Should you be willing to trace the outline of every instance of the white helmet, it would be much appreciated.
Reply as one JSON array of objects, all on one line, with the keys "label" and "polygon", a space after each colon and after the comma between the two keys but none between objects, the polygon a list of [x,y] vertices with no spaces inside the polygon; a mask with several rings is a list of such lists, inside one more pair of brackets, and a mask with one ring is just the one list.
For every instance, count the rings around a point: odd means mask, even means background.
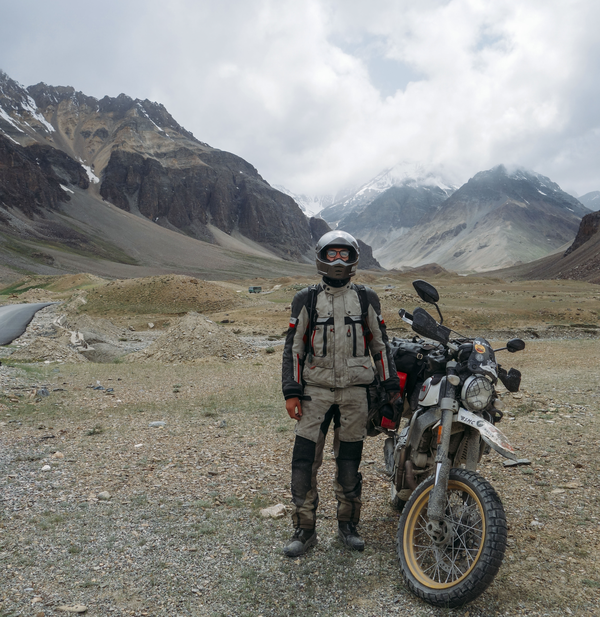
[{"label": "white helmet", "polygon": [[[319,240],[316,246],[316,264],[318,273],[331,279],[341,280],[350,278],[355,275],[360,254],[359,246],[355,238],[347,232],[341,231],[330,231],[323,235]],[[339,257],[333,261],[328,261],[326,254],[327,248],[340,247],[348,248],[350,254],[347,261],[345,261]]]}]

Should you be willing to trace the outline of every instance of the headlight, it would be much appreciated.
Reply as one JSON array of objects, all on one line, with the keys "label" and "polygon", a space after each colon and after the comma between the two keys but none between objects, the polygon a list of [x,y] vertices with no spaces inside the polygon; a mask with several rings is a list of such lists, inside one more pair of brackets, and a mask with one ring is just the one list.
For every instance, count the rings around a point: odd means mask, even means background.
[{"label": "headlight", "polygon": [[462,389],[461,396],[463,402],[469,411],[481,411],[487,407],[491,401],[494,393],[493,386],[487,378],[477,375],[472,375],[466,379]]}]

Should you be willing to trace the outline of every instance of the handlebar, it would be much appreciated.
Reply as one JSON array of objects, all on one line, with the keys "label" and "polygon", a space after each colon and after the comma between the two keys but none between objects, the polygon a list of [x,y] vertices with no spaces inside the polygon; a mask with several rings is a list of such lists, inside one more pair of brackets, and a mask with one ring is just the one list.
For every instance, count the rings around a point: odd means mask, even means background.
[{"label": "handlebar", "polygon": [[412,325],[413,320],[413,316],[410,312],[409,314],[405,309],[401,309],[397,312],[402,320]]}]

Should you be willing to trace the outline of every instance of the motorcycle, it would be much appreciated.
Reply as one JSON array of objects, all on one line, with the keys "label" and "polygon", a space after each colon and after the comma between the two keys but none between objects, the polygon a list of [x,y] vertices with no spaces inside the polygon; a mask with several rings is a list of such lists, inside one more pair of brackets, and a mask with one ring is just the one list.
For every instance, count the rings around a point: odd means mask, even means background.
[{"label": "motorcycle", "polygon": [[[519,390],[521,372],[511,368],[508,372],[496,363],[495,353],[504,350],[513,353],[524,349],[525,343],[519,339],[510,339],[503,348],[494,350],[483,337],[466,337],[443,325],[443,317],[438,306],[439,294],[431,284],[419,280],[412,284],[422,300],[435,306],[440,318],[439,323],[426,311],[418,306],[411,314],[402,309],[398,313],[418,336],[409,341],[393,339],[396,365],[402,383],[418,380],[413,392],[405,391],[402,417],[409,421],[400,431],[388,418],[379,430],[387,435],[384,447],[386,470],[391,480],[391,502],[402,511],[397,531],[397,554],[405,582],[411,591],[430,604],[451,608],[463,605],[478,597],[491,584],[501,565],[507,544],[507,524],[502,502],[491,484],[476,472],[478,461],[493,449],[506,458],[518,461],[514,449],[496,425],[502,417],[502,404],[495,388],[499,379],[511,393]],[[404,368],[407,359],[411,369]]]}]

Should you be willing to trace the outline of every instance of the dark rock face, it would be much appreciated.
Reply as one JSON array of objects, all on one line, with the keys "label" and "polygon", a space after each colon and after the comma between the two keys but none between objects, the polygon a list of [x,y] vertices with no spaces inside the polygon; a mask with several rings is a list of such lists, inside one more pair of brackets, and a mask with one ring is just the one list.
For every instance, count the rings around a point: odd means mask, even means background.
[{"label": "dark rock face", "polygon": [[306,219],[297,204],[289,197],[271,188],[246,161],[234,155],[217,150],[202,153],[192,153],[183,148],[170,154],[175,160],[179,156],[186,159],[193,154],[198,158],[198,164],[183,168],[164,164],[152,158],[145,158],[139,154],[117,150],[113,152],[104,173],[100,191],[103,198],[127,211],[138,211],[144,216],[160,224],[177,228],[191,236],[207,241],[214,241],[209,224],[229,234],[236,231],[250,239],[271,248],[280,256],[295,260],[301,259],[311,248],[310,233]]},{"label": "dark rock face", "polygon": [[595,236],[595,235],[600,233],[600,211],[585,215],[581,221],[577,235],[573,243],[564,254],[565,257],[576,250]]},{"label": "dark rock face", "polygon": [[360,253],[359,269],[368,269],[385,270],[374,257],[372,248],[361,240],[357,238],[357,241],[359,245]]},{"label": "dark rock face", "polygon": [[34,145],[26,148],[21,147],[0,135],[0,205],[17,208],[30,218],[35,214],[41,215],[45,209],[50,210],[56,209],[59,202],[71,200],[68,193],[61,188],[61,184],[69,183],[85,189],[89,183],[86,175],[81,165],[60,151],[47,146]]},{"label": "dark rock face", "polygon": [[89,186],[89,180],[87,175],[81,164],[74,160],[66,154],[61,151],[49,146],[44,146],[35,144],[26,149],[27,153],[34,157],[44,174],[48,177],[53,176],[63,183],[73,185],[86,190]]},{"label": "dark rock face", "polygon": [[313,245],[316,246],[317,242],[324,234],[329,232],[331,229],[328,223],[323,219],[319,217],[311,217],[309,220],[309,224]]}]

